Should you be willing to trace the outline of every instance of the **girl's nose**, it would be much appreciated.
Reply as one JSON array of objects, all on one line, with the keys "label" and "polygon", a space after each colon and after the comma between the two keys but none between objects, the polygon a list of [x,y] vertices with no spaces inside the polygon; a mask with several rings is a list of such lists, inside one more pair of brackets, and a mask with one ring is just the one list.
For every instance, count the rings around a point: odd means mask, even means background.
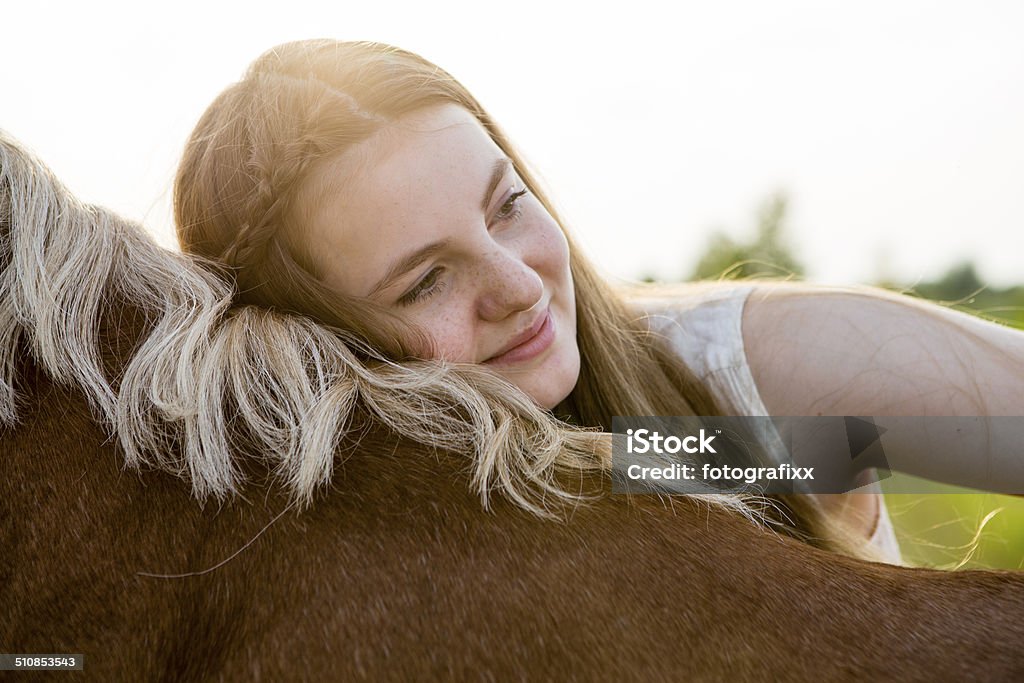
[{"label": "girl's nose", "polygon": [[544,282],[537,272],[514,254],[501,250],[490,260],[489,267],[481,273],[479,305],[479,313],[482,318],[489,321],[499,321],[516,312],[530,309],[542,299],[544,294]]}]

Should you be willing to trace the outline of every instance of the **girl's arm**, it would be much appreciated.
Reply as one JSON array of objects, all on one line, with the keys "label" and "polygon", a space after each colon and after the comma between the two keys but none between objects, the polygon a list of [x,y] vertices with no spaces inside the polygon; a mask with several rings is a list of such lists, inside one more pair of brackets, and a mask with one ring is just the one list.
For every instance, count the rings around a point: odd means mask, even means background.
[{"label": "girl's arm", "polygon": [[[743,315],[743,336],[752,373],[769,414],[799,416],[1024,416],[1024,332],[913,298],[873,288],[830,288],[791,283],[764,283],[749,295]],[[885,435],[885,455],[892,469],[950,483],[1024,494],[1023,417],[1018,420],[980,420],[977,432],[965,437],[953,420],[892,421],[898,427]]]}]

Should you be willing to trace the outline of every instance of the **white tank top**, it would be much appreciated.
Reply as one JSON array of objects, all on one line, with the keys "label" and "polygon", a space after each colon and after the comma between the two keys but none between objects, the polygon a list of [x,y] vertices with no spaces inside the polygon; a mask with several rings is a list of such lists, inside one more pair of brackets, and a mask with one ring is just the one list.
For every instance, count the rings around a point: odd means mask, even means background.
[{"label": "white tank top", "polygon": [[[768,415],[752,376],[745,352],[742,331],[742,315],[745,302],[754,285],[745,283],[717,283],[713,285],[695,284],[691,292],[631,300],[640,310],[648,314],[652,331],[663,335],[721,406],[725,414],[757,416]],[[876,483],[856,491],[878,494],[879,513],[878,522],[869,542],[880,551],[887,562],[899,565],[904,563],[884,499]],[[769,446],[769,453],[777,451]]]}]

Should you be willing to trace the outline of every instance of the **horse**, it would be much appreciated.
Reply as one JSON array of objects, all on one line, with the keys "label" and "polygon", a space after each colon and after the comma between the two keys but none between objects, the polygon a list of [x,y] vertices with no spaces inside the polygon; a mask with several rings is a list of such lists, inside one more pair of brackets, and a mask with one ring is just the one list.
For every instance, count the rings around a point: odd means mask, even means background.
[{"label": "horse", "polygon": [[[1024,573],[1006,571],[945,571],[884,565],[841,556],[780,535],[731,508],[688,497],[609,495],[607,472],[578,472],[570,482],[592,494],[555,519],[499,494],[480,504],[478,466],[452,443],[427,448],[374,414],[355,360],[337,332],[285,312],[232,308],[230,284],[212,265],[157,247],[139,226],[102,208],[81,203],[30,153],[5,133],[0,138],[0,651],[10,653],[80,653],[84,674],[98,680],[597,680],[1024,680]],[[397,394],[408,375],[395,366]]]}]

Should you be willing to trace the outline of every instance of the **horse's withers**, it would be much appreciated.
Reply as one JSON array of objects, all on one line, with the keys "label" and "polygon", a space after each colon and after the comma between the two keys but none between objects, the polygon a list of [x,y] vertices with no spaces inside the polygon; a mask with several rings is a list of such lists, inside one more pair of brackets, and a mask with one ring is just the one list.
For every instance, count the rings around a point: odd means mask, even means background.
[{"label": "horse's withers", "polygon": [[[36,340],[62,313],[10,308],[11,298],[0,298],[0,323],[17,415],[0,433],[0,650],[12,653],[84,653],[86,673],[103,680],[191,679],[240,680],[504,678],[760,680],[1020,680],[1024,672],[1024,574],[1009,572],[942,572],[865,563],[823,552],[762,530],[738,515],[683,498],[668,500],[607,495],[579,507],[565,523],[540,519],[498,499],[488,513],[471,492],[465,458],[453,453],[434,454],[365,423],[340,445],[343,464],[313,507],[298,513],[264,461],[242,457],[243,494],[219,506],[196,502],[191,482],[158,469],[125,469],[125,453],[104,418],[103,397],[93,391],[97,375],[116,392],[121,371],[154,326],[147,302],[109,296],[94,311],[94,330],[48,330],[55,337],[70,335],[94,368],[54,376],[50,363],[72,364],[76,356],[53,360]],[[10,232],[42,230],[19,221],[12,206],[9,174],[1,188],[0,282],[12,289],[12,260]],[[55,201],[71,201],[38,174],[34,191],[52,192]],[[607,484],[599,475],[581,475],[581,487],[595,489]],[[19,243],[48,249],[54,234]],[[45,297],[48,287],[34,281],[35,297]],[[4,142],[5,160],[22,152]],[[26,188],[18,188],[20,203],[32,199]]]}]

